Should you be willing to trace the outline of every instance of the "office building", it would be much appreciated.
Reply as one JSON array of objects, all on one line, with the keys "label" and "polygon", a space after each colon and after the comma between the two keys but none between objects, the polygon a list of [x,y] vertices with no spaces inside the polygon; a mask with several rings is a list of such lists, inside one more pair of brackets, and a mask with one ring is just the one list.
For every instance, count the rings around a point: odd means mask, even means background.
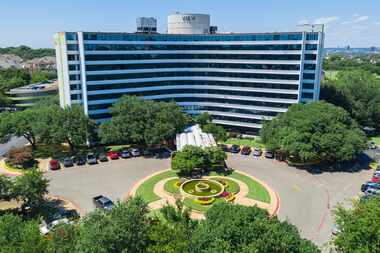
[{"label": "office building", "polygon": [[61,105],[82,104],[87,115],[99,122],[110,118],[109,108],[117,99],[126,94],[159,101],[174,101],[190,114],[210,113],[215,123],[223,125],[230,129],[247,133],[256,133],[261,127],[263,121],[268,120],[285,111],[292,104],[318,100],[319,93],[324,35],[323,30],[288,32],[262,33],[220,33],[210,32],[210,20],[208,15],[194,14],[176,14],[169,16],[168,34],[150,33],[67,32],[56,33],[55,37],[60,99]]}]

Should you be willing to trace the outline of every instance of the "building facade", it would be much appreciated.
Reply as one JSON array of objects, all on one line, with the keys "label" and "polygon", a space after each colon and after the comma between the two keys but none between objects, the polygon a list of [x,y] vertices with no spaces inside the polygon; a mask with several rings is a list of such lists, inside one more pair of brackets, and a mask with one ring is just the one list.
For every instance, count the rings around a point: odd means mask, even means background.
[{"label": "building facade", "polygon": [[263,121],[271,119],[280,113],[284,113],[291,104],[319,100],[321,70],[324,35],[323,31],[311,32],[220,34],[151,34],[129,33],[77,32],[59,32],[55,36],[60,99],[61,106],[76,104],[82,104],[85,112],[91,118],[99,122],[110,118],[109,107],[122,96],[128,94],[159,101],[174,101],[190,114],[198,114],[204,112],[211,114],[214,123],[221,124],[233,130],[249,133],[255,133],[261,128]]}]

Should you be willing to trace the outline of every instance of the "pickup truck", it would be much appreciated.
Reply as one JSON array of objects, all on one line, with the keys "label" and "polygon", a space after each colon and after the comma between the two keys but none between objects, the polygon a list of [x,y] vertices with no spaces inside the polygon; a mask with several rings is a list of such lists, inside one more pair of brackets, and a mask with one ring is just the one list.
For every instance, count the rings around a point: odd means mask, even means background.
[{"label": "pickup truck", "polygon": [[110,199],[102,195],[98,195],[100,196],[96,196],[93,198],[93,202],[96,208],[98,208],[109,211],[110,210],[113,208],[114,204]]}]

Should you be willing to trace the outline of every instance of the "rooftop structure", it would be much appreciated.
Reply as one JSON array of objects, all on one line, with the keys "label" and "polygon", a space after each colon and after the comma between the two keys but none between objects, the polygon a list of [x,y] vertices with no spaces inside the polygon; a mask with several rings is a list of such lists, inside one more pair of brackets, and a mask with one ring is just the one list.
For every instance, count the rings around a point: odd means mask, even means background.
[{"label": "rooftop structure", "polygon": [[177,151],[183,150],[184,146],[189,145],[201,147],[203,148],[212,146],[216,146],[216,143],[214,138],[212,134],[208,133],[204,133],[201,129],[199,125],[194,125],[184,130],[184,132],[176,135],[176,143]]},{"label": "rooftop structure", "polygon": [[12,89],[6,93],[17,109],[23,109],[31,106],[35,104],[39,100],[48,96],[54,95],[58,94],[58,84],[56,80],[53,80],[48,82],[31,84],[24,86]]}]

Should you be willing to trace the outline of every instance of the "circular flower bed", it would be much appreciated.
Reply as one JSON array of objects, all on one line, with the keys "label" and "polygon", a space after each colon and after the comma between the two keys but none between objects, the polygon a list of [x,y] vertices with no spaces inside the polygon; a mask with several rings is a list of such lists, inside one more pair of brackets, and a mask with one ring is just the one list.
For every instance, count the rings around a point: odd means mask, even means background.
[{"label": "circular flower bed", "polygon": [[192,179],[194,180],[189,180],[183,183],[180,187],[181,193],[187,197],[193,198],[206,197],[215,197],[223,193],[225,188],[224,185],[214,180],[208,179]]}]

